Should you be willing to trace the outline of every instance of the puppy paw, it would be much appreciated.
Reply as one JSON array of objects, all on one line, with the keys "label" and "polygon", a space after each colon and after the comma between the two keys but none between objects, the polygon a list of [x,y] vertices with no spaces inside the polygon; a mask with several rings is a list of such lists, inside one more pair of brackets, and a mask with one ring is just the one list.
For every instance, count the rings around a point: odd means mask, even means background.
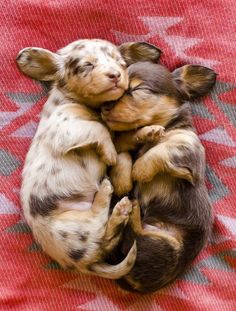
[{"label": "puppy paw", "polygon": [[132,211],[132,202],[127,198],[129,197],[124,197],[116,204],[113,210],[112,215],[113,219],[114,219],[116,224],[121,224],[122,222],[125,226],[128,223],[129,217]]},{"label": "puppy paw", "polygon": [[145,183],[149,182],[154,178],[152,168],[150,168],[148,163],[146,163],[143,159],[139,159],[134,163],[132,171],[132,178],[133,180],[141,183]]},{"label": "puppy paw", "polygon": [[104,150],[101,155],[101,158],[104,163],[109,166],[114,166],[116,164],[117,160],[117,153],[115,149],[116,148],[111,148]]},{"label": "puppy paw", "polygon": [[152,143],[157,141],[162,137],[164,136],[165,132],[165,128],[159,125],[152,125],[150,126],[146,126],[139,130],[136,135],[136,141],[139,143],[146,143],[144,142]]},{"label": "puppy paw", "polygon": [[111,183],[106,177],[101,183],[99,190],[99,192],[103,192],[106,195],[111,195],[113,192],[113,188]]}]

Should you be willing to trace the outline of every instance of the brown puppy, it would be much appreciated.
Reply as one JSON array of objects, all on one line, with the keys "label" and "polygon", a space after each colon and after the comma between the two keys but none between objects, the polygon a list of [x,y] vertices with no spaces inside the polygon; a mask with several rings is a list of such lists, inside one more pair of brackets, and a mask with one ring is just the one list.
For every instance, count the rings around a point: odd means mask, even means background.
[{"label": "brown puppy", "polygon": [[[193,99],[206,94],[215,83],[216,75],[212,70],[201,66],[186,65],[176,70],[172,73],[162,66],[145,62],[133,64],[129,69],[130,88],[116,104],[106,106],[103,110],[103,118],[111,129],[115,131],[130,131],[116,136],[116,145],[118,152],[124,152],[139,147],[139,152],[135,154],[137,159],[133,166],[132,177],[137,183],[135,190],[135,195],[141,205],[142,217],[141,221],[139,207],[137,201],[134,205],[129,227],[125,230],[125,235],[120,247],[121,257],[126,255],[134,240],[137,239],[138,252],[135,265],[129,274],[120,281],[121,286],[127,289],[143,292],[155,291],[175,280],[179,274],[183,272],[188,264],[195,258],[204,245],[211,229],[212,215],[206,187],[204,182],[205,164],[205,158],[204,149],[193,129],[190,108],[184,99]],[[131,163],[127,160],[122,163],[122,168],[126,167],[126,177]],[[124,183],[121,172],[117,177],[116,184]],[[119,171],[118,165],[114,170]]]}]

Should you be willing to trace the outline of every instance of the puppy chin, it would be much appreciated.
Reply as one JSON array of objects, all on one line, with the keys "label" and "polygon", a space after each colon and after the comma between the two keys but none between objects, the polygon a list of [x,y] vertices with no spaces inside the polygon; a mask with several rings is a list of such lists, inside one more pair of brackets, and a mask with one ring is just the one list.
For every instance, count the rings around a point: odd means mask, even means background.
[{"label": "puppy chin", "polygon": [[124,94],[125,89],[120,87],[113,87],[104,94],[105,99],[104,102],[117,100],[118,99]]}]

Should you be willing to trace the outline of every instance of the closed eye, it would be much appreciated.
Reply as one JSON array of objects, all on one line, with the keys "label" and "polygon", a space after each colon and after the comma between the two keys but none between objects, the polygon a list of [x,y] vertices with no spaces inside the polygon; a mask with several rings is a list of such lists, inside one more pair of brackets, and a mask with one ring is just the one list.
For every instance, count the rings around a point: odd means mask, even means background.
[{"label": "closed eye", "polygon": [[142,90],[147,91],[152,93],[156,93],[155,92],[151,90],[151,89],[147,87],[143,87],[137,86],[138,87],[131,88],[126,91],[126,94],[132,96],[132,93],[136,91]]},{"label": "closed eye", "polygon": [[90,62],[86,62],[82,65],[87,68],[92,69],[94,68],[94,65]]}]

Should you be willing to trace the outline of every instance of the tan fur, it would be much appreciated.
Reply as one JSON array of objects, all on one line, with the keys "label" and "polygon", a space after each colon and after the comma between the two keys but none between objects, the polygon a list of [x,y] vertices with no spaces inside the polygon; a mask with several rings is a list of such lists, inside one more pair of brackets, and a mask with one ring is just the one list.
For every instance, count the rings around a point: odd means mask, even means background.
[{"label": "tan fur", "polygon": [[133,179],[138,181],[145,182],[150,182],[156,174],[165,172],[170,174],[175,177],[185,179],[192,183],[194,183],[193,177],[189,171],[189,170],[182,167],[178,167],[174,166],[171,162],[171,157],[176,156],[182,157],[182,155],[178,148],[179,145],[190,149],[199,148],[202,150],[202,155],[204,158],[204,151],[202,147],[196,134],[191,131],[183,130],[175,130],[167,132],[164,137],[160,139],[158,144],[149,150],[141,157],[135,162],[132,173]]},{"label": "tan fur", "polygon": [[117,161],[116,165],[112,167],[111,171],[110,172],[110,177],[112,184],[114,188],[114,194],[115,194],[120,197],[128,193],[132,190],[133,184],[130,172],[131,172],[132,168],[132,159],[129,153],[127,152],[123,152],[118,154]]}]

